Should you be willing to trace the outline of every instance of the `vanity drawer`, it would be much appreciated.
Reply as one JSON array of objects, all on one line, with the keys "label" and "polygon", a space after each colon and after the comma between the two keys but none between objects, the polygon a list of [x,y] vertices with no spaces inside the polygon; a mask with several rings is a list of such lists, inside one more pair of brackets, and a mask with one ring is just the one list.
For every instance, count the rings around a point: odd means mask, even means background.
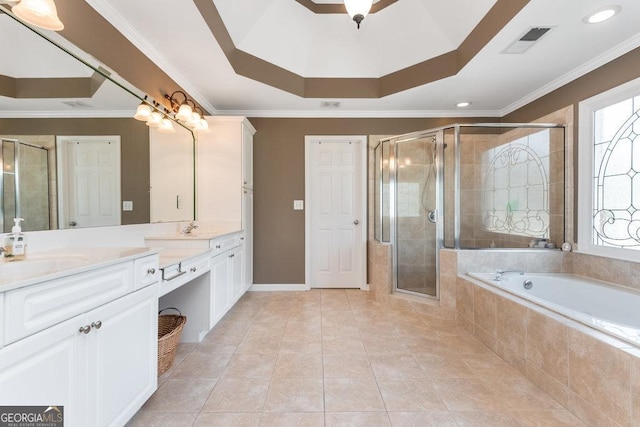
[{"label": "vanity drawer", "polygon": [[37,285],[29,286],[10,291],[5,294],[5,345],[13,342],[39,331],[125,295],[133,291],[133,262],[130,261],[50,281]]},{"label": "vanity drawer", "polygon": [[194,279],[209,271],[210,267],[210,259],[208,253],[207,254],[165,267],[162,270],[162,275],[163,279],[160,286],[160,297],[182,286]]},{"label": "vanity drawer", "polygon": [[161,272],[159,266],[159,255],[152,255],[142,258],[136,259],[134,262],[134,281],[135,279],[134,288],[137,290],[157,282],[161,280]]},{"label": "vanity drawer", "polygon": [[240,245],[243,233],[237,233],[231,235],[225,236],[211,241],[212,255],[216,255],[217,254],[231,249]]}]

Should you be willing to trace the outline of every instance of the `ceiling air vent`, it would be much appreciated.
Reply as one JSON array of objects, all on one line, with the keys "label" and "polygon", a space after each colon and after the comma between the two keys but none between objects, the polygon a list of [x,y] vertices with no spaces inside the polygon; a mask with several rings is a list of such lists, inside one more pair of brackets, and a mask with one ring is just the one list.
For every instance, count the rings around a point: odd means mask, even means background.
[{"label": "ceiling air vent", "polygon": [[73,108],[93,108],[93,106],[84,102],[80,101],[63,101],[62,103],[67,105]]},{"label": "ceiling air vent", "polygon": [[339,108],[341,104],[339,101],[322,101],[321,103],[321,107],[324,108]]},{"label": "ceiling air vent", "polygon": [[523,54],[528,50],[545,35],[551,30],[551,27],[533,27],[528,30],[516,40],[509,45],[502,53],[509,54]]}]

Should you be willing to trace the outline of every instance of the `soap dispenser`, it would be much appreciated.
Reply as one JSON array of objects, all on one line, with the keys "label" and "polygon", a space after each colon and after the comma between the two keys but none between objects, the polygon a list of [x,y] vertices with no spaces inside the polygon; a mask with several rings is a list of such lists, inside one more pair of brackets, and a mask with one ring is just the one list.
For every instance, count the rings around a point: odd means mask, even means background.
[{"label": "soap dispenser", "polygon": [[20,223],[24,219],[20,218],[14,218],[14,225],[12,228],[12,232],[5,237],[5,248],[4,257],[9,261],[19,261],[24,259],[26,255],[26,235],[22,231]]}]

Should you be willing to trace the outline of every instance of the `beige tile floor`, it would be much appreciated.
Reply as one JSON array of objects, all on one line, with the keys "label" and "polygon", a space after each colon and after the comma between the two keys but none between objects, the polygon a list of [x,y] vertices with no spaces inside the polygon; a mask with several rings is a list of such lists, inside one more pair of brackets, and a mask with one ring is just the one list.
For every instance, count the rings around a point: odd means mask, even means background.
[{"label": "beige tile floor", "polygon": [[314,290],[307,292],[247,293],[200,344],[181,344],[174,366],[159,379],[159,388],[128,425],[135,426],[450,426],[575,426],[584,424],[463,329],[444,321],[384,307],[369,299],[368,293],[356,290]]}]

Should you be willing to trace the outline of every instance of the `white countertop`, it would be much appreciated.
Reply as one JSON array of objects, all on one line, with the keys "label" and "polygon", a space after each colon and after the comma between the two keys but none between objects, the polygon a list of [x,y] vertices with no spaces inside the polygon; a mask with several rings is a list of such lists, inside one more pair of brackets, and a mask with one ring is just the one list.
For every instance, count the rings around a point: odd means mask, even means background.
[{"label": "white countertop", "polygon": [[189,234],[173,233],[166,233],[149,236],[145,236],[145,240],[184,240],[188,241],[197,240],[209,240],[231,234],[242,232],[243,230],[236,227],[231,227],[225,228],[221,227],[213,230],[202,230],[196,229]]},{"label": "white countertop", "polygon": [[141,257],[158,253],[156,249],[145,247],[71,247],[39,252],[28,253],[23,261],[8,261],[3,258],[0,262],[0,293],[41,282],[91,270],[99,267],[103,267]]}]

